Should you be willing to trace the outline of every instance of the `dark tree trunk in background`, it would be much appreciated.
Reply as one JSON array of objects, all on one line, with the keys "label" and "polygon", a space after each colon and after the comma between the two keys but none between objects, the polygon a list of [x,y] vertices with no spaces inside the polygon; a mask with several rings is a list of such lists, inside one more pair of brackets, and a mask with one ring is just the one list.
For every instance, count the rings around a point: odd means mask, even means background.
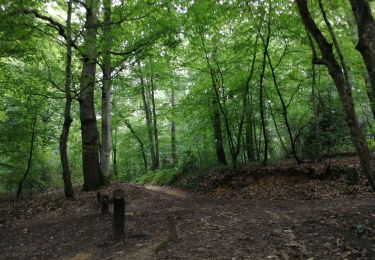
[{"label": "dark tree trunk in background", "polygon": [[24,173],[23,177],[20,181],[18,185],[17,194],[17,198],[21,196],[23,184],[31,168],[32,163],[32,159],[34,148],[36,132],[37,113],[37,109],[35,109],[35,112],[32,123],[32,128],[30,146],[29,156],[28,161],[27,168]]},{"label": "dark tree trunk in background", "polygon": [[101,144],[100,162],[102,173],[108,179],[110,172],[109,168],[110,160],[110,154],[111,132],[111,124],[110,120],[111,116],[111,86],[112,82],[111,75],[111,55],[110,53],[112,44],[111,27],[111,0],[103,0],[104,11],[103,32],[103,53],[102,55],[103,59],[102,70],[103,74],[102,87],[102,102],[101,137],[102,135]]},{"label": "dark tree trunk in background", "polygon": [[344,111],[345,111],[347,124],[350,130],[352,139],[359,157],[363,172],[367,177],[371,185],[373,190],[375,190],[375,174],[373,166],[371,162],[370,154],[365,137],[360,126],[356,116],[351,89],[349,88],[342,68],[337,61],[333,53],[332,44],[329,43],[323,35],[312,18],[308,9],[306,0],[296,0],[300,15],[306,28],[311,34],[319,47],[322,55],[322,59],[317,59],[315,63],[324,64],[327,68],[334,82],[342,103]]},{"label": "dark tree trunk in background", "polygon": [[249,162],[250,161],[254,161],[255,159],[254,148],[253,129],[252,110],[252,102],[250,102],[250,103],[247,110],[245,121],[245,144],[246,154]]},{"label": "dark tree trunk in background", "polygon": [[153,172],[156,168],[155,153],[153,135],[151,123],[151,111],[147,100],[146,93],[146,88],[141,69],[141,65],[138,61],[138,65],[140,76],[141,86],[141,90],[143,105],[145,113],[146,121],[146,125],[148,132],[148,137],[150,149],[151,163],[153,164],[151,165]]},{"label": "dark tree trunk in background", "polygon": [[260,111],[261,123],[263,134],[264,141],[263,160],[263,164],[266,165],[268,160],[268,136],[267,131],[265,110],[264,101],[264,80],[265,72],[266,58],[267,50],[269,42],[270,35],[269,32],[264,46],[262,65],[262,67],[260,76],[259,91],[259,101]]},{"label": "dark tree trunk in background", "polygon": [[178,159],[177,157],[177,153],[176,134],[176,124],[174,119],[175,115],[176,103],[176,97],[174,88],[172,88],[171,91],[171,100],[172,114],[173,118],[171,122],[171,152],[173,164],[177,164]]},{"label": "dark tree trunk in background", "polygon": [[65,82],[65,97],[64,120],[62,132],[60,136],[60,141],[59,145],[60,151],[60,156],[63,173],[64,188],[65,198],[71,198],[74,196],[72,183],[71,180],[71,171],[69,165],[68,155],[67,150],[67,145],[70,127],[72,122],[71,113],[71,108],[72,98],[71,93],[72,71],[72,58],[71,35],[71,26],[72,4],[72,0],[68,0],[68,5],[67,17],[66,34],[67,34],[66,47],[67,52],[66,55]]},{"label": "dark tree trunk in background", "polygon": [[309,33],[307,34],[312,53],[311,66],[312,75],[311,90],[311,94],[312,108],[314,116],[315,141],[317,142],[317,146],[315,151],[313,151],[313,155],[315,159],[320,158],[322,155],[322,144],[320,134],[321,133],[320,122],[319,118],[320,118],[318,107],[317,96],[317,89],[316,78],[317,76],[315,60],[317,58],[317,54],[315,46],[313,41]]},{"label": "dark tree trunk in background", "polygon": [[211,99],[212,105],[212,121],[214,134],[215,142],[215,148],[217,160],[219,164],[227,165],[227,162],[224,149],[223,143],[223,139],[221,125],[220,111],[217,102],[218,102],[215,94],[214,93]]},{"label": "dark tree trunk in background", "polygon": [[156,107],[155,100],[155,90],[154,77],[152,67],[152,63],[151,66],[151,86],[150,93],[152,109],[153,129],[154,138],[155,162],[155,168],[158,169],[160,165],[159,146],[158,132],[157,121]]},{"label": "dark tree trunk in background", "polygon": [[372,93],[375,93],[375,24],[371,9],[368,0],[350,0],[353,12],[358,28],[358,43],[356,48],[361,54],[366,65],[367,70],[371,87]]},{"label": "dark tree trunk in background", "polygon": [[116,127],[114,130],[114,134],[112,139],[113,141],[113,146],[112,144],[113,150],[113,173],[116,177],[118,175],[117,160],[117,130]]},{"label": "dark tree trunk in background", "polygon": [[99,160],[99,156],[98,133],[96,123],[96,119],[94,103],[94,94],[97,56],[96,50],[97,36],[97,18],[98,0],[86,0],[86,14],[85,29],[83,36],[84,44],[82,50],[83,60],[83,64],[80,82],[80,91],[79,100],[81,128],[82,144],[82,158],[84,182],[83,186],[83,190],[95,190],[97,189],[106,183],[105,177],[102,175]]},{"label": "dark tree trunk in background", "polygon": [[144,145],[141,139],[137,133],[134,130],[131,125],[128,121],[125,121],[125,124],[130,131],[133,135],[139,144],[141,148],[141,152],[144,164],[145,172],[147,172],[148,165],[147,163],[147,159],[144,147]]},{"label": "dark tree trunk in background", "polygon": [[292,151],[292,153],[295,159],[298,164],[302,163],[302,161],[297,154],[296,145],[296,141],[294,137],[293,136],[292,130],[289,122],[288,115],[287,106],[285,102],[281,92],[276,78],[275,69],[272,64],[272,62],[269,54],[267,50],[267,57],[271,71],[273,81],[281,104],[282,110],[282,114],[284,121],[288,134]]}]

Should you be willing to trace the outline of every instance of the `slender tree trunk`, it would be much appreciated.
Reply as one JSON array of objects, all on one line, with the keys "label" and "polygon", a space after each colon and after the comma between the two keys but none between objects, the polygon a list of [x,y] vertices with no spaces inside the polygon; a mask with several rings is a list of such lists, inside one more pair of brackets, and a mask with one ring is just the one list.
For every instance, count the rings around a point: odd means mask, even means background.
[{"label": "slender tree trunk", "polygon": [[311,65],[312,75],[311,96],[312,104],[312,108],[314,116],[315,139],[318,144],[317,145],[317,150],[316,152],[315,150],[313,155],[316,159],[321,157],[323,152],[322,149],[322,144],[320,136],[320,122],[319,117],[320,117],[318,109],[317,98],[317,93],[316,95],[317,89],[316,78],[317,74],[316,69],[316,65],[314,62],[315,58],[316,60],[317,54],[316,49],[313,41],[309,33],[307,34],[312,53]]},{"label": "slender tree trunk", "polygon": [[[215,74],[211,66],[207,49],[205,43],[204,36],[201,30],[199,33],[204,51],[206,61],[210,74],[212,82],[212,90],[211,103],[212,119],[213,129],[215,141],[215,148],[217,160],[219,164],[227,165],[227,162],[224,149],[223,143],[223,139],[221,125],[221,121],[220,112],[224,112],[221,107],[220,100],[220,95],[216,85],[217,83],[215,79]],[[228,136],[228,141],[230,137],[232,137]]]},{"label": "slender tree trunk", "polygon": [[223,143],[223,139],[221,125],[221,121],[219,107],[218,107],[216,95],[213,94],[212,99],[211,97],[212,107],[212,121],[214,134],[215,142],[215,148],[217,160],[219,164],[227,165],[227,162],[224,149]]},{"label": "slender tree trunk", "polygon": [[173,118],[171,122],[171,152],[173,164],[177,164],[178,159],[177,157],[177,153],[176,134],[176,124],[174,119],[176,106],[176,100],[175,91],[173,87],[171,90],[171,100],[172,114]]},{"label": "slender tree trunk", "polygon": [[275,127],[276,132],[283,149],[284,149],[284,150],[287,156],[289,153],[289,152],[281,136],[279,128],[277,124],[276,118],[274,114],[273,110],[271,106],[271,104],[268,104],[269,109],[271,116],[272,119]]},{"label": "slender tree trunk", "polygon": [[144,164],[145,172],[147,172],[148,167],[146,154],[145,152],[144,145],[141,139],[134,130],[131,125],[128,121],[125,121],[125,124],[130,131],[133,135],[139,144],[141,148],[141,152]]},{"label": "slender tree trunk", "polygon": [[117,130],[115,127],[114,131],[113,140],[112,138],[113,142],[113,146],[112,144],[113,150],[113,173],[116,177],[118,175],[117,158]]},{"label": "slender tree trunk", "polygon": [[375,22],[373,17],[371,8],[368,0],[350,0],[353,12],[358,28],[358,37],[359,39],[356,48],[361,54],[365,63],[371,85],[372,93],[375,93]]},{"label": "slender tree trunk", "polygon": [[80,93],[79,97],[82,145],[83,174],[84,178],[83,190],[95,190],[106,183],[105,177],[102,175],[99,160],[99,152],[98,133],[96,123],[96,117],[94,103],[94,93],[97,55],[96,51],[97,33],[97,18],[98,0],[86,0],[85,4],[86,8],[86,13],[85,30],[83,35],[84,45],[82,49],[83,59],[83,66],[80,81]]},{"label": "slender tree trunk", "polygon": [[152,69],[152,63],[151,65],[151,102],[152,108],[153,128],[154,139],[155,159],[155,168],[158,169],[160,165],[159,146],[158,132],[157,121],[156,107],[155,100],[155,90],[154,77]]},{"label": "slender tree trunk", "polygon": [[[256,161],[259,161],[260,159],[260,144],[259,146],[260,141],[257,134],[257,124],[256,124],[254,112],[252,114],[252,119],[254,123],[253,124],[253,136],[255,152],[256,157]],[[261,130],[260,131],[261,133]]]},{"label": "slender tree trunk", "polygon": [[264,97],[264,78],[265,74],[266,56],[269,40],[269,35],[267,38],[266,45],[264,45],[263,59],[262,63],[262,67],[260,76],[259,91],[259,101],[260,111],[261,123],[263,134],[264,142],[263,163],[265,165],[267,164],[268,156],[268,136],[266,126],[265,114]]},{"label": "slender tree trunk", "polygon": [[296,0],[300,15],[306,28],[311,34],[320,48],[322,56],[322,59],[316,61],[316,63],[323,64],[327,67],[330,74],[334,82],[342,103],[346,116],[347,123],[351,133],[351,136],[361,163],[362,169],[375,192],[375,174],[366,140],[356,116],[351,89],[348,87],[348,83],[346,82],[342,67],[340,66],[335,57],[332,48],[332,43],[330,45],[319,29],[313,19],[312,19],[305,0]]},{"label": "slender tree trunk", "polygon": [[67,46],[65,76],[65,97],[64,120],[62,132],[60,136],[60,156],[63,173],[64,188],[65,198],[72,198],[74,195],[73,188],[71,180],[71,171],[69,165],[68,155],[67,150],[67,145],[70,127],[72,122],[71,113],[71,106],[72,100],[71,93],[72,71],[72,63],[71,30],[72,1],[72,0],[68,1],[67,21],[66,32],[67,36],[66,45]]},{"label": "slender tree trunk", "polygon": [[153,171],[156,170],[156,163],[155,156],[154,143],[152,130],[151,123],[151,113],[148,102],[147,101],[145,85],[141,69],[140,61],[138,63],[139,70],[140,72],[141,90],[143,105],[145,113],[146,121],[146,125],[148,132],[148,137],[150,149],[151,163],[152,163],[151,167]]},{"label": "slender tree trunk", "polygon": [[[246,153],[248,160],[249,161],[253,161],[255,160],[254,149],[253,129],[252,110],[252,102],[250,102],[249,106],[247,110],[245,122],[245,145]],[[251,97],[250,100],[251,101]]]},{"label": "slender tree trunk", "polygon": [[20,181],[18,185],[17,194],[17,198],[21,196],[23,184],[31,168],[32,163],[32,159],[34,148],[36,128],[37,116],[37,109],[36,107],[34,117],[32,123],[32,130],[31,135],[30,148],[28,162],[27,168],[24,173],[23,177]]},{"label": "slender tree trunk", "polygon": [[293,136],[292,130],[289,122],[288,117],[287,105],[286,105],[282,95],[277,81],[274,67],[273,67],[269,53],[267,52],[267,56],[269,64],[269,66],[271,70],[272,78],[281,104],[282,110],[282,114],[284,121],[288,134],[290,141],[293,156],[298,164],[302,163],[302,160],[298,157],[296,149],[296,142]]},{"label": "slender tree trunk", "polygon": [[110,172],[109,168],[110,160],[110,154],[111,132],[111,124],[110,120],[111,114],[111,86],[112,82],[111,75],[111,55],[110,53],[112,44],[111,27],[111,0],[103,0],[104,11],[103,32],[103,42],[102,55],[103,59],[102,70],[103,74],[102,85],[102,105],[101,134],[102,136],[101,141],[100,164],[103,175],[108,179]]}]

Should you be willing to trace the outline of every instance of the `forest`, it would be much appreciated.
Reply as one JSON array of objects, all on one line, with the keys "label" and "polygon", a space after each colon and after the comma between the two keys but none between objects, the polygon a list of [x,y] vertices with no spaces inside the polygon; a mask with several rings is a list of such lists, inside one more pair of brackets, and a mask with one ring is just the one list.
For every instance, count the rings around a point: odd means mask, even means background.
[{"label": "forest", "polygon": [[[375,259],[375,208],[374,204],[375,178],[375,2],[370,0],[55,0],[0,0],[0,251],[5,252],[0,258],[129,259]],[[116,234],[117,223],[126,231],[119,238]],[[117,206],[125,219],[117,221]]]}]

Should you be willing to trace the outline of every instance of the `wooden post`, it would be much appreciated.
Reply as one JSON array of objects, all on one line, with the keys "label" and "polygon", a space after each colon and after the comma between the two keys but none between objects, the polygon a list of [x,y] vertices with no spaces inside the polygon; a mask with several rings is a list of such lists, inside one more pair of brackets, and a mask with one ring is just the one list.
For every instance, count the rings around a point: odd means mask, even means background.
[{"label": "wooden post", "polygon": [[114,240],[118,240],[124,237],[125,217],[125,203],[124,194],[123,190],[119,189],[113,191],[113,210],[114,208],[113,217],[112,228],[113,238]]},{"label": "wooden post", "polygon": [[97,200],[100,204],[101,200],[101,197],[102,195],[100,191],[98,191],[96,195],[97,196]]},{"label": "wooden post", "polygon": [[109,196],[105,194],[102,194],[101,197],[101,213],[104,215],[108,213],[109,211]]}]

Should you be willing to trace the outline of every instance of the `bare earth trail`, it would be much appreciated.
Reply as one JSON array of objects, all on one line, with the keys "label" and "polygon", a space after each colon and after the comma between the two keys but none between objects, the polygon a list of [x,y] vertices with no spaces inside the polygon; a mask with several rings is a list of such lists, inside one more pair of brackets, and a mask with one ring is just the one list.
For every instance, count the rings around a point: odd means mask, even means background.
[{"label": "bare earth trail", "polygon": [[[56,210],[43,212],[29,218],[5,221],[0,225],[0,259],[50,259],[54,258],[65,259],[375,259],[375,198],[353,198],[318,200],[280,200],[270,201],[209,198],[175,189],[152,186],[141,187],[125,184],[116,184],[127,190],[126,238],[122,242],[111,242],[111,229],[110,216],[101,216],[95,198],[95,193],[79,193],[75,202],[59,205]],[[175,219],[178,236],[177,240],[161,245],[168,237],[167,216],[171,216]]]}]

